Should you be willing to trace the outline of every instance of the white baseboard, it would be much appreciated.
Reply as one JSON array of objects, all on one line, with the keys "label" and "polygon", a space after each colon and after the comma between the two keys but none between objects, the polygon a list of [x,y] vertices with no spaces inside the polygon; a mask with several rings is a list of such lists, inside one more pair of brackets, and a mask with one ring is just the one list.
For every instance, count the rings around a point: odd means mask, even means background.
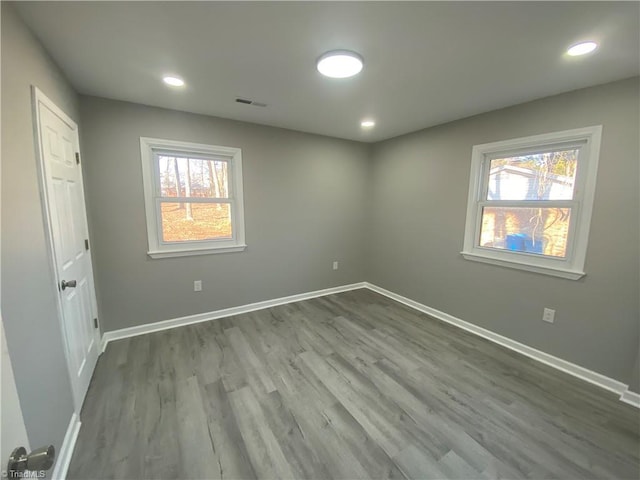
[{"label": "white baseboard", "polygon": [[78,436],[81,424],[78,414],[74,412],[72,416],[59,452],[57,452],[57,458],[51,478],[54,480],[64,480],[66,477],[74,449]]},{"label": "white baseboard", "polygon": [[620,395],[627,390],[627,385],[611,378],[567,361],[536,349],[491,331],[410,299],[366,282],[366,287],[373,291],[427,314],[437,319],[456,326],[512,350],[559,370]]},{"label": "white baseboard", "polygon": [[365,288],[366,286],[365,282],[351,284],[309,292],[233,307],[215,311],[181,317],[128,328],[105,332],[102,337],[101,346],[103,352],[110,341],[121,339],[193,324],[245,313],[309,299],[353,290]]},{"label": "white baseboard", "polygon": [[621,401],[637,408],[640,408],[640,394],[631,391],[627,388],[622,394],[620,398]]},{"label": "white baseboard", "polygon": [[143,325],[103,333],[101,344],[103,352],[110,341],[146,334],[245,313],[309,299],[363,288],[367,288],[371,290],[440,320],[453,325],[540,362],[621,396],[621,401],[640,408],[640,395],[629,391],[627,385],[619,381],[554,356],[458,318],[367,282],[361,282],[283,297],[215,311],[171,319]]},{"label": "white baseboard", "polygon": [[100,352],[103,353],[104,353],[105,350],[108,342],[109,340],[107,336],[113,332],[104,332],[101,338],[100,345]]}]

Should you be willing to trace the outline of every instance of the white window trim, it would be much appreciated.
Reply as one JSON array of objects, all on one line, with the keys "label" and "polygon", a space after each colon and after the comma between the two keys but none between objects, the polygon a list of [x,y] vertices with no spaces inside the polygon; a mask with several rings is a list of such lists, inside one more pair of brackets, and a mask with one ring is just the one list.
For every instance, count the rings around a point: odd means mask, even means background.
[{"label": "white window trim", "polygon": [[[462,254],[465,259],[569,279],[577,280],[586,275],[584,269],[594,198],[602,131],[602,126],[591,126],[582,128],[478,145],[473,147],[464,244]],[[481,216],[478,205],[482,198],[484,179],[488,157],[503,152],[508,154],[518,150],[524,150],[573,142],[584,142],[579,155],[574,198],[572,215],[576,217],[571,224],[567,258],[559,259],[531,254],[479,247],[479,235]]]},{"label": "white window trim", "polygon": [[[148,255],[153,259],[161,258],[236,252],[244,251],[247,246],[245,242],[243,192],[242,179],[242,156],[239,148],[210,145],[146,137],[141,137],[140,142],[145,206],[148,241]],[[156,201],[156,190],[157,174],[154,159],[154,151],[169,150],[173,152],[183,152],[187,154],[204,154],[208,156],[222,156],[229,162],[231,182],[229,186],[233,207],[232,211],[233,239],[185,242],[168,244],[162,242],[160,219],[157,214]]]}]

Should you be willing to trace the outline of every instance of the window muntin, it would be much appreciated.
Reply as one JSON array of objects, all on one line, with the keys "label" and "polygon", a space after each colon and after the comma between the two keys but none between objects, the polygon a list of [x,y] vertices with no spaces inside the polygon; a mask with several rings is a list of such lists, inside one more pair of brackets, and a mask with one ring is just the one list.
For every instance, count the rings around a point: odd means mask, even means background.
[{"label": "window muntin", "polygon": [[149,255],[154,258],[170,256],[238,251],[245,249],[244,234],[241,168],[241,153],[239,149],[157,139],[141,138],[141,147],[145,185],[145,202],[149,243]]},{"label": "window muntin", "polygon": [[577,279],[584,275],[583,269],[595,184],[601,132],[601,126],[579,129],[475,146],[473,150],[472,166],[463,256],[468,259]]}]

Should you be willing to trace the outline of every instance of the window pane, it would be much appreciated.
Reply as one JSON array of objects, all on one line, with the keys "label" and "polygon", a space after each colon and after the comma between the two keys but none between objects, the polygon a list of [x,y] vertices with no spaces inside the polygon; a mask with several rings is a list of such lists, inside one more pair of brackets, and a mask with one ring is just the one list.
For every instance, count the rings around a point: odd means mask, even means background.
[{"label": "window pane", "polygon": [[204,240],[227,239],[232,238],[232,230],[230,210],[230,204],[210,203],[193,203],[161,202],[162,228],[162,238],[164,242],[175,242]]},{"label": "window pane", "polygon": [[563,258],[567,256],[567,241],[571,212],[571,208],[519,208],[483,207],[480,241],[480,246]]},{"label": "window pane", "polygon": [[519,156],[491,159],[490,166],[487,200],[568,200],[573,199],[573,195],[578,153],[579,149],[570,149]]},{"label": "window pane", "polygon": [[158,162],[160,177],[160,195],[166,197],[229,198],[228,177],[228,162],[224,161],[188,158],[176,156],[158,155]]}]

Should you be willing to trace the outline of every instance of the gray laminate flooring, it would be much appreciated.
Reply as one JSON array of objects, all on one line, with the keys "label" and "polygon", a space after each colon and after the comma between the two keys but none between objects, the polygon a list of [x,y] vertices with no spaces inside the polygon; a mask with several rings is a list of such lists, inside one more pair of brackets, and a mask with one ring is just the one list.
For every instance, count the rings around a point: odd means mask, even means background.
[{"label": "gray laminate flooring", "polygon": [[366,290],[357,290],[110,343],[100,358],[82,412],[82,425],[68,475],[72,479],[108,478],[351,479],[378,478],[566,478],[639,478],[639,410],[620,402],[616,396]]}]

